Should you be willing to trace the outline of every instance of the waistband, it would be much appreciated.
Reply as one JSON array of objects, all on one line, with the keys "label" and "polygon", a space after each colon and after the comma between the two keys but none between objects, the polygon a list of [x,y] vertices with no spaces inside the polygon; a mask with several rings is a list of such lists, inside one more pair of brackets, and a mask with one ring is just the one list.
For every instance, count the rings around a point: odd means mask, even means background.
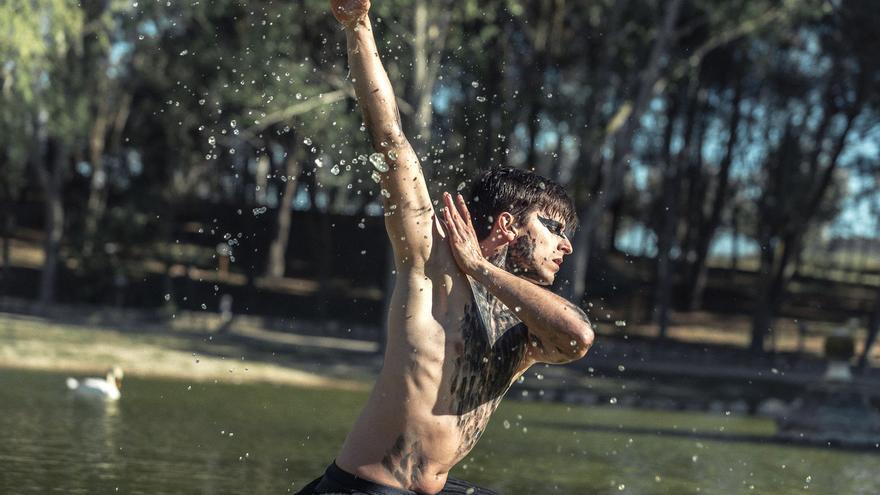
[{"label": "waistband", "polygon": [[340,468],[334,461],[327,468],[324,475],[325,480],[329,481],[333,484],[338,486],[332,488],[343,488],[351,490],[369,493],[371,495],[417,495],[415,492],[376,483],[349,473]]}]

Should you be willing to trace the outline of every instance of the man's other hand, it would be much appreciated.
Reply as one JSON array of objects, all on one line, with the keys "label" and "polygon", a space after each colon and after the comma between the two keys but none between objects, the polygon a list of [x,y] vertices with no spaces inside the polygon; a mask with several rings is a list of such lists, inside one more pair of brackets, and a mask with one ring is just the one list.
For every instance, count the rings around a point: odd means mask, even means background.
[{"label": "man's other hand", "polygon": [[330,0],[331,9],[334,16],[337,20],[347,28],[353,28],[362,20],[367,16],[371,4],[369,0]]},{"label": "man's other hand", "polygon": [[479,241],[472,223],[470,215],[464,199],[459,193],[455,201],[450,193],[444,193],[444,222],[447,232],[447,238],[453,255],[459,268],[468,275],[474,275],[478,270],[483,269],[483,265],[488,262],[481,252]]}]

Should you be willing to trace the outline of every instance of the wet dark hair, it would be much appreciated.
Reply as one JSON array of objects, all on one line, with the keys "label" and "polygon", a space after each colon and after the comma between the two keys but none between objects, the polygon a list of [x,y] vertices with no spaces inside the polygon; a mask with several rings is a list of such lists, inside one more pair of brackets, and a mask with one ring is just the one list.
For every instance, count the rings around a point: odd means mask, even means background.
[{"label": "wet dark hair", "polygon": [[578,220],[572,199],[559,184],[532,172],[504,167],[497,167],[487,170],[478,176],[471,190],[468,206],[477,235],[481,240],[490,233],[495,218],[503,212],[510,212],[518,222],[524,220],[527,215],[533,211],[540,211],[564,221],[567,232],[576,229]]}]

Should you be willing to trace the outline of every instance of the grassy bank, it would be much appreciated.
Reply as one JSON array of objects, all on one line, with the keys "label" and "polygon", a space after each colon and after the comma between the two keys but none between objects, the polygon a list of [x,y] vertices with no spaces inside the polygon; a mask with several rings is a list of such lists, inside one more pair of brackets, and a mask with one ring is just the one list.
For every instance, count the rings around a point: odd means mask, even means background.
[{"label": "grassy bank", "polygon": [[211,381],[228,383],[265,382],[313,387],[329,387],[351,389],[366,389],[368,377],[329,377],[318,373],[306,363],[298,367],[283,356],[270,352],[257,352],[233,341],[215,339],[211,333],[177,333],[149,328],[119,328],[62,323],[39,317],[0,313],[0,367],[10,368],[64,371],[74,374],[102,374],[111,365],[120,365],[128,375],[147,377],[164,377],[183,378],[196,381]]}]

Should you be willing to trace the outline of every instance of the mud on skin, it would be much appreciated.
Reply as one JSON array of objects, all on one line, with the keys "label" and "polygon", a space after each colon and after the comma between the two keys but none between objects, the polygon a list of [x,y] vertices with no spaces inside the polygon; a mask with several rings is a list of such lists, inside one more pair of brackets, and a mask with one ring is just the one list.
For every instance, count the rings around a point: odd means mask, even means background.
[{"label": "mud on skin", "polygon": [[455,360],[450,392],[452,413],[457,415],[461,438],[458,454],[462,455],[471,450],[482,434],[489,419],[511,384],[526,352],[529,334],[525,325],[500,301],[479,284],[472,282],[473,303],[466,307],[461,329],[464,344],[462,351]]},{"label": "mud on skin", "polygon": [[522,235],[513,242],[509,247],[506,258],[505,265],[506,270],[514,274],[525,276],[537,273],[537,267],[533,258],[536,242],[530,235]]},{"label": "mud on skin", "polygon": [[382,466],[403,486],[408,486],[418,484],[422,476],[426,463],[426,458],[421,447],[420,441],[402,433],[397,439],[395,443],[382,459]]}]

